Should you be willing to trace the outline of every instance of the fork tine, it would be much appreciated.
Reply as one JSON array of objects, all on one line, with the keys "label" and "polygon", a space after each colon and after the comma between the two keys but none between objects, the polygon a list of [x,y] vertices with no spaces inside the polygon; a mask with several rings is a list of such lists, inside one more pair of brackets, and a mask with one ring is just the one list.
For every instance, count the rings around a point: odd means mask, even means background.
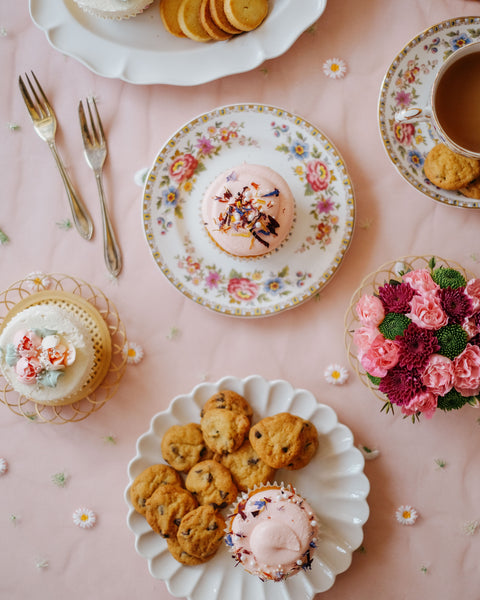
[{"label": "fork tine", "polygon": [[35,98],[36,102],[36,109],[40,116],[40,118],[44,118],[48,115],[45,109],[44,108],[35,88],[32,84],[27,74],[25,74],[25,77],[31,92]]},{"label": "fork tine", "polygon": [[78,108],[79,117],[81,128],[84,143],[88,143],[89,145],[93,144],[90,134],[87,122],[83,105],[82,101],[80,100]]},{"label": "fork tine", "polygon": [[20,75],[18,80],[21,93],[30,115],[33,120],[39,120],[40,116],[39,115],[24,83]]},{"label": "fork tine", "polygon": [[92,100],[95,111],[96,116],[99,129],[100,137],[100,143],[104,143],[105,141],[105,136],[103,128],[102,123],[97,107],[96,102],[94,97],[92,97]]},{"label": "fork tine", "polygon": [[42,108],[44,108],[48,116],[50,116],[50,115],[53,111],[49,102],[40,84],[33,71],[32,69],[31,74],[42,97],[43,101]]}]

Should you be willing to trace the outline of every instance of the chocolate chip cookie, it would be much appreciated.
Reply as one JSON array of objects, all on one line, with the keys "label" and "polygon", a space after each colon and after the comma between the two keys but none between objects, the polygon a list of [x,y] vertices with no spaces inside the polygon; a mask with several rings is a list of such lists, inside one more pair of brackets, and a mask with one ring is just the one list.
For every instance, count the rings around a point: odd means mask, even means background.
[{"label": "chocolate chip cookie", "polygon": [[246,491],[256,486],[274,480],[276,469],[268,465],[262,460],[252,446],[247,438],[238,450],[230,454],[222,456],[219,459],[222,465],[228,468],[237,487],[241,491]]},{"label": "chocolate chip cookie", "polygon": [[230,471],[218,462],[214,460],[207,460],[199,463],[190,470],[187,476],[185,483],[186,488],[193,494],[201,505],[211,505],[216,509],[220,509],[224,508],[234,501],[237,495],[237,489],[232,479]]},{"label": "chocolate chip cookie", "polygon": [[156,464],[150,466],[140,473],[134,480],[130,489],[130,499],[136,511],[144,516],[146,512],[146,503],[153,493],[159,486],[168,484],[182,486],[183,481],[179,473],[170,466],[163,464]]},{"label": "chocolate chip cookie", "polygon": [[194,496],[187,490],[178,486],[166,484],[157,488],[146,503],[146,511],[145,516],[148,523],[155,532],[166,538],[175,537],[182,518],[186,514],[198,506],[198,503]]},{"label": "chocolate chip cookie", "polygon": [[205,412],[211,409],[223,409],[243,414],[250,418],[252,417],[253,411],[250,405],[244,397],[237,393],[231,390],[221,390],[210,397],[205,404],[201,412],[201,418]]},{"label": "chocolate chip cookie", "polygon": [[452,151],[445,144],[437,144],[428,153],[424,163],[424,171],[426,176],[433,184],[442,189],[449,190],[457,190],[465,186],[476,178],[480,176],[480,161],[462,156]]},{"label": "chocolate chip cookie", "polygon": [[250,427],[250,418],[245,414],[219,408],[213,408],[204,412],[200,424],[205,442],[210,449],[214,452],[222,455],[230,453],[240,447],[248,434]]},{"label": "chocolate chip cookie", "polygon": [[308,457],[308,461],[313,456],[312,449],[313,440],[317,437],[316,429],[313,424],[295,415],[284,412],[263,419],[253,426],[249,433],[249,441],[262,460],[273,468],[288,468],[292,469],[299,468]]},{"label": "chocolate chip cookie", "polygon": [[189,423],[184,425],[175,425],[169,428],[164,435],[161,442],[161,447],[162,455],[166,462],[178,471],[187,472],[198,462],[212,457],[212,453],[206,445],[199,423]]},{"label": "chocolate chip cookie", "polygon": [[177,534],[177,539],[182,549],[190,555],[203,559],[209,558],[216,552],[222,541],[226,524],[223,516],[210,505],[203,505],[186,514],[182,519]]},{"label": "chocolate chip cookie", "polygon": [[179,543],[176,537],[167,538],[167,543],[168,549],[172,556],[179,562],[185,565],[189,566],[193,566],[201,564],[205,562],[209,557],[206,559],[202,559],[191,555],[182,548]]}]

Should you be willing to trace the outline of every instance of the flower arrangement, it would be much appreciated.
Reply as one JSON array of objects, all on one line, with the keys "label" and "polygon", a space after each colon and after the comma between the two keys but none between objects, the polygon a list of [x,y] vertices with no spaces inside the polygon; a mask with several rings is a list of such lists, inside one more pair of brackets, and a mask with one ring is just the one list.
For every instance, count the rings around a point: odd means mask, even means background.
[{"label": "flower arrangement", "polygon": [[369,385],[379,392],[386,401],[382,409],[387,412],[398,406],[405,416],[411,416],[414,421],[422,415],[430,419],[438,409],[449,411],[468,404],[479,406],[480,382],[480,279],[470,278],[460,269],[438,264],[433,256],[419,269],[405,263],[397,263],[393,272],[394,276],[364,293],[352,303],[351,308],[360,324],[351,335],[357,350],[356,359],[367,377]]}]

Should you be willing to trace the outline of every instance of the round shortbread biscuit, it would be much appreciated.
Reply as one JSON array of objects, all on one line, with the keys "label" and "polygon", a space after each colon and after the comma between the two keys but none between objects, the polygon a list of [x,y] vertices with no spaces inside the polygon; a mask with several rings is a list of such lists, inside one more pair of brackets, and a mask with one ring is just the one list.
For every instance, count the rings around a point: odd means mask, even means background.
[{"label": "round shortbread biscuit", "polygon": [[266,17],[268,13],[268,0],[250,0],[248,3],[243,0],[224,0],[224,8],[225,14],[229,22],[238,29],[244,31],[250,31],[258,27]]},{"label": "round shortbread biscuit", "polygon": [[223,41],[231,38],[232,34],[223,30],[217,26],[213,19],[211,15],[210,6],[210,0],[202,0],[200,11],[200,16],[201,22],[203,26],[209,35],[215,40],[219,41]]},{"label": "round shortbread biscuit", "polygon": [[437,144],[428,153],[424,163],[424,171],[426,176],[433,184],[442,189],[449,190],[457,190],[465,186],[476,178],[480,176],[480,161],[462,156],[452,151],[445,144]]},{"label": "round shortbread biscuit", "polygon": [[178,37],[187,37],[180,27],[178,19],[178,13],[182,0],[161,0],[159,7],[160,11],[160,16],[166,30],[170,33]]},{"label": "round shortbread biscuit", "polygon": [[203,26],[200,17],[200,11],[202,0],[182,0],[178,10],[178,19],[179,25],[185,36],[195,41],[202,42],[207,42],[212,40],[212,38]]},{"label": "round shortbread biscuit", "polygon": [[209,4],[210,12],[212,19],[217,26],[224,31],[233,35],[237,34],[242,33],[242,31],[234,27],[229,21],[226,16],[224,8],[224,0],[209,0]]}]

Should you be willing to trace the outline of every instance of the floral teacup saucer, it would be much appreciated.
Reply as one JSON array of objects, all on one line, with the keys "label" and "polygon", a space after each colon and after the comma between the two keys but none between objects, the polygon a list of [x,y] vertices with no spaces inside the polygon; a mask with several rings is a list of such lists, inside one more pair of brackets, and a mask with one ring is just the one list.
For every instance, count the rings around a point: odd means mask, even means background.
[{"label": "floral teacup saucer", "polygon": [[[349,245],[353,230],[355,209],[352,186],[343,160],[334,146],[321,132],[301,118],[279,108],[254,104],[242,104],[218,108],[187,123],[167,141],[159,153],[145,183],[143,203],[143,218],[146,237],[155,261],[171,283],[187,297],[208,308],[223,314],[246,317],[271,315],[296,306],[314,296],[331,278],[338,268]],[[219,249],[208,236],[202,223],[200,208],[204,192],[218,174],[243,162],[266,165],[280,173],[287,181],[296,199],[296,217],[290,236],[277,251],[256,259],[235,258]]]}]

